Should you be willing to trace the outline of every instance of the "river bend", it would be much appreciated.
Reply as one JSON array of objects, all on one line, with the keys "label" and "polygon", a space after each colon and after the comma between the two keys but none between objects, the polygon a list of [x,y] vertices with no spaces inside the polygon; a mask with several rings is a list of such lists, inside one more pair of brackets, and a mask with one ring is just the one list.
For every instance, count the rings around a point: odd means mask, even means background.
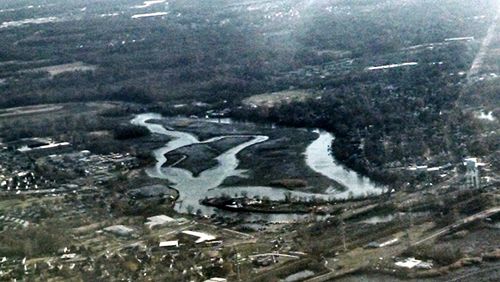
[{"label": "river bend", "polygon": [[[242,176],[244,170],[238,170],[239,161],[236,154],[249,147],[267,141],[270,137],[261,135],[228,135],[215,137],[201,142],[194,134],[173,130],[167,130],[163,125],[147,122],[151,120],[159,120],[163,119],[162,115],[151,113],[137,115],[130,124],[147,127],[151,133],[166,135],[172,139],[164,146],[153,151],[154,156],[157,162],[154,167],[146,168],[146,173],[153,178],[165,179],[172,183],[172,187],[179,191],[179,198],[175,207],[176,211],[183,213],[190,211],[209,215],[216,212],[213,207],[207,207],[199,203],[203,198],[217,196],[224,193],[230,195],[245,193],[249,196],[266,196],[273,200],[283,199],[285,192],[291,192],[294,197],[303,198],[342,199],[351,196],[362,196],[368,194],[379,194],[382,190],[367,178],[359,175],[334,161],[329,152],[330,145],[334,137],[330,133],[323,131],[317,131],[319,137],[308,146],[304,154],[306,164],[315,171],[345,186],[347,191],[340,192],[330,189],[329,194],[318,194],[267,187],[219,187],[226,178],[233,176]],[[202,172],[196,177],[188,170],[176,167],[163,167],[167,160],[165,155],[180,148],[194,144],[204,144],[214,142],[226,138],[239,138],[238,137],[253,138],[226,151],[217,157],[218,165]],[[260,215],[269,221],[285,221],[298,220],[299,215],[281,215]],[[259,215],[254,214],[250,216],[252,220],[260,220]]]}]

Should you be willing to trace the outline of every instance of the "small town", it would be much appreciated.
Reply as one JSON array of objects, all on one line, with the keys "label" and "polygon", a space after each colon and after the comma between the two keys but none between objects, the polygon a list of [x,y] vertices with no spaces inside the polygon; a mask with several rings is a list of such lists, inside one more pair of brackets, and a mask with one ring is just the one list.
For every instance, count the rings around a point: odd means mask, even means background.
[{"label": "small town", "polygon": [[[500,252],[496,247],[498,236],[498,177],[487,162],[474,158],[464,158],[462,163],[436,167],[418,166],[393,169],[425,178],[422,186],[398,191],[386,191],[381,195],[351,196],[343,200],[295,194],[296,187],[303,187],[307,181],[275,181],[271,184],[290,188],[281,199],[255,196],[249,189],[233,196],[229,194],[204,198],[199,204],[216,209],[212,215],[192,208],[181,214],[175,212],[180,193],[163,181],[155,181],[144,173],[155,164],[134,152],[98,154],[78,149],[68,139],[33,137],[3,143],[0,155],[2,159],[0,218],[2,242],[9,242],[0,261],[0,272],[3,278],[39,277],[68,279],[76,274],[84,280],[94,277],[120,279],[156,279],[163,276],[173,280],[215,281],[254,281],[282,276],[285,281],[327,281],[336,277],[348,277],[353,273],[386,273],[400,277],[438,277],[455,269],[466,269],[471,265],[494,268],[500,257]],[[203,120],[193,119],[192,124],[203,123]],[[140,139],[159,138],[153,134]],[[13,243],[23,239],[23,244]]]},{"label": "small town", "polygon": [[500,0],[150,0],[1,0],[0,13],[0,281],[48,281],[297,282],[339,281],[344,282],[425,282],[500,281],[500,42]]}]

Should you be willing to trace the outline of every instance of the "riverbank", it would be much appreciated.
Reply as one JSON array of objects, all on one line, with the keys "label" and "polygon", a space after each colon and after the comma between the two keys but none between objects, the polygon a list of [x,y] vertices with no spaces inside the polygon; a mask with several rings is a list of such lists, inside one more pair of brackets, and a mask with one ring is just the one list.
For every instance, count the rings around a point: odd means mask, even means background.
[{"label": "riverbank", "polygon": [[206,144],[195,144],[180,148],[166,154],[167,162],[162,166],[164,167],[175,166],[192,172],[194,176],[198,176],[201,172],[217,165],[216,158],[224,152],[238,145],[251,140],[251,137],[240,136],[240,137],[227,138]]},{"label": "riverbank", "polygon": [[294,214],[307,214],[312,213],[322,215],[336,215],[342,212],[343,208],[339,206],[327,205],[328,203],[321,201],[302,202],[296,201],[291,201],[291,199],[272,201],[268,198],[260,199],[244,197],[231,198],[229,197],[220,197],[216,198],[207,198],[200,201],[203,205],[215,207],[219,209],[237,212],[252,212],[256,213],[283,214],[289,213]]},{"label": "riverbank", "polygon": [[[202,119],[174,118],[161,119],[154,122],[173,129],[182,131],[192,134],[201,140],[207,140],[221,136],[238,136],[233,138],[226,138],[203,144],[195,144],[170,152],[167,156],[166,166],[173,164],[184,156],[186,158],[175,166],[190,171],[196,176],[201,172],[217,165],[215,158],[222,152],[226,151],[232,146],[243,143],[254,134],[269,136],[269,140],[247,148],[236,155],[240,162],[238,169],[246,171],[243,175],[227,177],[221,185],[226,187],[241,186],[272,186],[286,179],[299,179],[304,181],[305,185],[294,188],[304,192],[321,193],[328,191],[345,191],[345,187],[333,180],[312,170],[304,161],[304,154],[308,145],[318,138],[318,134],[312,130],[282,127],[277,128],[270,125],[263,125],[244,122],[216,123]],[[329,155],[326,150],[324,154]]]},{"label": "riverbank", "polygon": [[[157,161],[156,166],[146,169],[146,173],[153,178],[168,180],[180,195],[175,207],[177,212],[211,215],[215,212],[214,206],[201,205],[202,199],[209,197],[219,197],[227,191],[231,194],[248,194],[273,200],[282,200],[288,196],[312,200],[328,200],[367,196],[372,193],[381,192],[369,180],[359,176],[355,172],[347,171],[343,174],[329,174],[330,169],[335,172],[343,171],[345,168],[335,162],[332,157],[328,162],[329,145],[334,137],[324,132],[315,132],[303,129],[265,127],[250,123],[216,123],[196,119],[176,118],[164,118],[157,114],[138,114],[130,123],[146,127],[154,135],[165,135],[172,139],[165,146],[154,150],[153,154]],[[282,170],[291,160],[295,161],[294,165],[314,173],[318,177],[326,178],[331,184],[319,193],[312,190],[318,186],[309,186],[306,181],[289,175],[285,178],[278,178],[273,173],[272,180],[261,177],[255,177],[255,172],[265,170],[268,174],[272,167]],[[214,165],[196,174],[191,170],[178,166],[194,153],[200,153],[204,150],[187,150],[192,147],[210,148],[205,146],[225,140],[243,138],[245,142],[235,143],[235,141],[219,143],[217,147],[227,149],[217,156],[205,159],[210,161],[215,160]],[[297,136],[305,138],[312,134],[317,136],[310,144],[294,147],[301,150],[294,151],[289,148],[299,142],[293,142],[293,138]],[[301,188],[289,191],[285,189],[268,187],[277,183],[290,183],[290,179],[302,185],[293,185],[287,188]],[[252,185],[227,187],[228,178],[232,181],[240,179],[248,179]],[[266,158],[266,154],[274,155],[273,159],[280,161],[269,168],[259,161],[269,165],[270,161]],[[168,155],[182,149],[184,153],[180,157],[169,161]],[[245,157],[254,161],[255,166],[249,167],[244,161]],[[343,191],[339,193],[339,182],[348,183]],[[295,213],[291,216],[284,216],[289,220],[294,220],[299,213]],[[259,186],[255,184],[265,179],[266,185]],[[284,150],[287,154],[276,154],[276,150]],[[194,155],[201,160],[205,157]],[[252,220],[260,216],[254,214]],[[222,132],[229,135],[217,135]],[[209,139],[200,139],[200,135]]]}]

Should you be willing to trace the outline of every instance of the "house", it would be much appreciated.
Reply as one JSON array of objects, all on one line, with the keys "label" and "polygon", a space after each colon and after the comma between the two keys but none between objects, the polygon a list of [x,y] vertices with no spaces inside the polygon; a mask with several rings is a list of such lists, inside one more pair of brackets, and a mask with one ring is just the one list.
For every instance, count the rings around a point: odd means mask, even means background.
[{"label": "house", "polygon": [[122,236],[124,237],[132,235],[134,231],[135,230],[131,228],[123,225],[113,225],[115,226],[110,226],[103,229],[104,231],[118,236]]},{"label": "house", "polygon": [[424,269],[431,269],[433,265],[431,262],[424,262],[420,260],[413,258],[408,258],[403,261],[399,261],[395,263],[396,266],[411,269],[415,268]]},{"label": "house", "polygon": [[148,217],[146,222],[145,225],[152,229],[155,227],[160,227],[176,222],[176,220],[172,218],[165,215],[158,215],[156,216]]},{"label": "house", "polygon": [[177,240],[173,240],[171,241],[162,241],[159,243],[159,247],[162,248],[178,248],[179,246],[179,241]]},{"label": "house", "polygon": [[223,278],[219,278],[215,277],[204,281],[205,282],[227,282],[227,279]]},{"label": "house", "polygon": [[381,243],[377,242],[371,242],[364,247],[366,248],[382,248],[388,246],[393,245],[399,242],[399,240],[398,238],[394,238],[389,240],[388,240]]},{"label": "house", "polygon": [[73,259],[77,257],[77,254],[73,253],[69,253],[67,254],[63,254],[60,258],[63,260],[68,260]]}]

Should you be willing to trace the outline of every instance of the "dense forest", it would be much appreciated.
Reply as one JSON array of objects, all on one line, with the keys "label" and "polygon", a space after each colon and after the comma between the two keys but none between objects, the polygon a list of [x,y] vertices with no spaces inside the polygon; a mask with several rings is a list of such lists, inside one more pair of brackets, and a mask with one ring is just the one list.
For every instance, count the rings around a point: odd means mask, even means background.
[{"label": "dense forest", "polygon": [[[61,20],[43,25],[29,25],[0,29],[0,77],[6,80],[1,87],[0,107],[30,104],[108,99],[126,87],[140,88],[147,100],[166,102],[177,101],[198,101],[213,103],[223,100],[240,101],[244,96],[294,87],[309,87],[320,88],[325,84],[348,84],[352,76],[363,76],[364,67],[414,59],[415,53],[425,52],[425,56],[432,57],[434,52],[425,48],[408,51],[403,49],[420,44],[439,43],[450,37],[471,36],[481,38],[494,11],[488,9],[494,1],[475,2],[454,0],[440,1],[421,1],[404,5],[394,0],[379,1],[321,1],[315,5],[302,5],[298,2],[278,1],[251,9],[249,4],[236,5],[231,1],[219,1],[205,5],[180,0],[160,8],[169,14],[164,17],[133,20],[129,16],[137,10],[129,8],[135,1],[82,1],[81,6],[86,8],[83,13],[74,2],[70,9],[66,3],[30,10],[30,17],[55,16]],[[311,65],[334,63],[343,58],[355,59],[346,74],[333,72],[325,79],[305,77],[289,80],[289,73]],[[81,61],[98,67],[95,72],[67,72],[48,79],[44,72],[27,72],[26,70],[76,61]],[[13,21],[27,18],[26,9],[6,10],[2,14],[2,18]],[[449,54],[440,51],[445,61],[463,60],[452,49]],[[104,17],[105,13],[117,12],[119,16]],[[467,65],[455,64],[457,68],[464,69]],[[126,100],[137,97],[119,96]],[[468,48],[474,48],[474,44],[468,44]],[[474,19],[481,14],[484,18]]]},{"label": "dense forest", "polygon": [[[484,83],[473,87],[465,87],[465,75],[478,51],[483,37],[495,13],[493,0],[398,1],[394,0],[320,1],[310,4],[303,1],[243,2],[220,0],[209,2],[176,1],[145,9],[144,12],[165,11],[165,16],[132,20],[138,1],[77,1],[70,4],[61,0],[44,2],[36,9],[23,9],[30,1],[5,1],[0,6],[5,23],[36,17],[56,17],[55,21],[41,25],[25,25],[0,28],[0,108],[47,103],[116,100],[149,104],[150,108],[171,115],[179,114],[204,116],[206,112],[231,108],[234,117],[297,126],[319,127],[332,131],[337,137],[332,148],[336,157],[349,166],[385,182],[395,180],[381,172],[383,168],[431,162],[441,155],[440,162],[454,162],[466,154],[479,155],[498,149],[498,144],[490,139],[479,140],[467,136],[477,136],[482,126],[456,106],[459,101],[482,105],[498,97],[495,84]],[[254,109],[240,106],[241,101],[248,96],[288,89],[303,89],[315,95],[303,102],[294,102],[277,107]],[[43,67],[80,61],[96,68],[92,71],[68,71],[49,76]],[[414,62],[413,66],[384,70],[368,71],[370,66]],[[468,93],[485,93],[482,99]],[[470,38],[462,40],[446,40],[455,37]]]}]

